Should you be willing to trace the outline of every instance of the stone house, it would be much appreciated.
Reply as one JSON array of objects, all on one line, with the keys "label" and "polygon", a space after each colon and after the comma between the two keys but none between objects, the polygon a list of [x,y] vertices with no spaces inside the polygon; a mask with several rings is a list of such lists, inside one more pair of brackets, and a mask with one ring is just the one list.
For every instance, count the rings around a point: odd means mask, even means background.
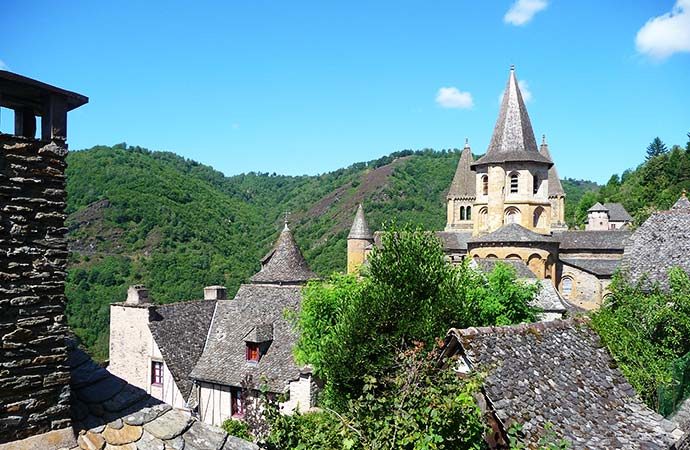
[{"label": "stone house", "polygon": [[[608,284],[622,257],[629,231],[620,230],[631,218],[620,204],[608,204],[607,231],[582,231],[568,230],[565,221],[565,195],[545,137],[538,147],[514,69],[511,68],[493,134],[486,153],[475,161],[469,143],[465,143],[447,195],[446,224],[444,230],[436,232],[450,261],[457,264],[465,258],[521,260],[539,279],[548,280],[572,306],[587,309],[597,308],[608,293]],[[367,230],[366,234],[352,231],[348,237],[348,272],[354,272],[366,259],[367,253],[375,243],[376,233],[369,232],[360,204],[351,230]]]},{"label": "stone house", "polygon": [[616,230],[622,229],[628,227],[632,221],[632,218],[621,203],[608,203],[602,204],[598,202],[588,209],[588,221],[584,229],[589,231]]},{"label": "stone house", "polygon": [[473,373],[483,373],[482,388],[476,398],[491,431],[485,436],[489,448],[507,448],[508,438],[507,431],[515,424],[521,424],[521,435],[528,448],[535,448],[550,426],[556,438],[568,440],[570,448],[602,449],[673,449],[683,434],[676,423],[667,420],[647,407],[639,398],[620,372],[594,331],[589,328],[585,319],[570,319],[500,327],[471,328],[462,330],[450,329],[441,356],[442,363],[454,367],[461,378]]},{"label": "stone house", "polygon": [[151,395],[181,409],[193,411],[206,423],[217,425],[230,418],[241,418],[249,406],[256,406],[260,391],[264,390],[271,395],[288,394],[289,399],[280,406],[285,413],[309,409],[314,403],[317,386],[308,367],[297,367],[291,352],[297,337],[286,315],[299,309],[303,284],[317,277],[308,267],[286,223],[274,247],[262,260],[262,268],[247,283],[242,285],[233,299],[227,299],[225,287],[213,286],[204,289],[204,299],[167,305],[152,305],[144,287],[130,287],[127,302],[111,305],[110,343],[110,372],[143,389]]},{"label": "stone house", "polygon": [[[224,431],[206,424],[152,397],[145,391],[111,374],[96,364],[73,343],[65,319],[65,284],[68,250],[65,235],[65,159],[67,155],[67,112],[88,103],[87,97],[0,69],[0,107],[14,110],[14,134],[0,134],[0,252],[3,256],[0,260],[0,355],[0,450],[47,450],[122,449],[135,450],[172,448],[234,450],[259,450],[256,445],[227,435]],[[41,135],[36,137],[36,116],[41,118]]]}]

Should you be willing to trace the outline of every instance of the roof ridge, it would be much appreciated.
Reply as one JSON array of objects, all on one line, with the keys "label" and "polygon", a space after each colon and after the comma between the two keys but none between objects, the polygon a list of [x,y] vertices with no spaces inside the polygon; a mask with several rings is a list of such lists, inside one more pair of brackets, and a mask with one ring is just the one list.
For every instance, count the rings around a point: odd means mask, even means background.
[{"label": "roof ridge", "polygon": [[562,330],[589,323],[590,319],[586,316],[577,316],[572,318],[530,323],[522,323],[514,325],[494,326],[476,327],[472,327],[461,329],[451,328],[447,334],[454,334],[459,337],[472,337],[480,335],[493,334],[500,334],[504,335],[511,334],[522,334],[532,331],[539,331]]},{"label": "roof ridge", "polygon": [[[549,184],[548,188],[548,195],[551,196],[564,195],[565,193],[557,171],[555,163],[548,169],[548,180]],[[540,154],[548,159],[553,162],[553,160],[550,154],[548,143],[546,141],[546,136],[544,133],[542,136],[542,142],[539,149]]]}]

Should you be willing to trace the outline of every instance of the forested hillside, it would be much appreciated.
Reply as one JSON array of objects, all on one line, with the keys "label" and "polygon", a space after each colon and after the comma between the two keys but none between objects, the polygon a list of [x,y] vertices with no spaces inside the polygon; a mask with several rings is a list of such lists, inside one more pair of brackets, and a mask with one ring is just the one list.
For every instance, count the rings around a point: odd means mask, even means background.
[{"label": "forested hillside", "polygon": [[[72,253],[67,289],[69,324],[97,358],[107,358],[108,304],[125,299],[127,285],[136,283],[148,286],[155,301],[163,303],[201,297],[204,285],[225,284],[232,295],[240,284],[259,269],[259,260],[269,250],[281,227],[286,211],[297,240],[313,269],[323,275],[346,267],[346,236],[358,203],[363,202],[372,229],[380,229],[384,222],[414,223],[428,229],[442,229],[445,224],[445,197],[459,157],[458,151],[404,151],[322,175],[294,177],[263,173],[252,173],[229,177],[211,168],[166,152],[154,152],[122,144],[111,147],[101,146],[71,153],[68,158],[68,219],[70,246]],[[598,187],[589,181],[563,180],[569,212],[576,206],[570,199],[577,199]]]},{"label": "forested hillside", "polygon": [[683,191],[690,191],[690,132],[685,147],[674,145],[669,149],[659,138],[655,138],[647,148],[646,160],[635,169],[626,170],[622,175],[614,174],[601,189],[583,193],[577,204],[571,199],[571,214],[574,214],[573,224],[582,225],[586,222],[587,209],[597,202],[618,202],[623,204],[634,220],[633,227],[639,226],[656,210],[664,210],[670,208],[679,197]]}]

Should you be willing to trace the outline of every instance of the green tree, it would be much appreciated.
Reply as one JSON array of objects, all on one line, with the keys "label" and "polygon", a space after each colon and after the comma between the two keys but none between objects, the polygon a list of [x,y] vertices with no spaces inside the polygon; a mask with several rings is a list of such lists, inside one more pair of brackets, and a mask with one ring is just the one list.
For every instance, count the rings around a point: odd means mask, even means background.
[{"label": "green tree", "polygon": [[661,155],[665,154],[668,150],[666,146],[663,142],[659,137],[655,137],[654,139],[647,148],[646,159],[648,160]]},{"label": "green tree", "polygon": [[534,285],[526,285],[516,282],[514,270],[507,266],[500,266],[487,277],[471,269],[467,263],[454,267],[446,261],[440,242],[433,234],[410,227],[388,228],[382,237],[382,246],[373,251],[363,278],[335,276],[324,282],[313,282],[306,288],[300,315],[295,320],[301,335],[295,350],[298,361],[313,365],[316,374],[326,380],[324,402],[331,407],[343,408],[348,401],[361,395],[367,375],[379,379],[388,375],[397,363],[397,355],[419,341],[427,351],[433,349],[437,339],[443,337],[449,328],[514,323],[534,320],[537,312],[528,304],[538,288]]}]

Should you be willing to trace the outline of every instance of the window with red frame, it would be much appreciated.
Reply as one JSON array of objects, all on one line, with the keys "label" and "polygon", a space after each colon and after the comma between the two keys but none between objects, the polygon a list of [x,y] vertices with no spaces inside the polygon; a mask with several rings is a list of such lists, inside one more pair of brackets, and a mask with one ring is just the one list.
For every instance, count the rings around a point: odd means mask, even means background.
[{"label": "window with red frame", "polygon": [[260,351],[259,344],[255,343],[247,342],[246,345],[246,360],[249,362],[258,362],[260,358]]},{"label": "window with red frame", "polygon": [[159,361],[152,361],[151,366],[151,385],[163,385],[163,363]]},{"label": "window with red frame", "polygon": [[231,392],[231,415],[237,417],[244,416],[245,410],[244,397],[243,399],[242,393],[240,389],[233,389]]}]

